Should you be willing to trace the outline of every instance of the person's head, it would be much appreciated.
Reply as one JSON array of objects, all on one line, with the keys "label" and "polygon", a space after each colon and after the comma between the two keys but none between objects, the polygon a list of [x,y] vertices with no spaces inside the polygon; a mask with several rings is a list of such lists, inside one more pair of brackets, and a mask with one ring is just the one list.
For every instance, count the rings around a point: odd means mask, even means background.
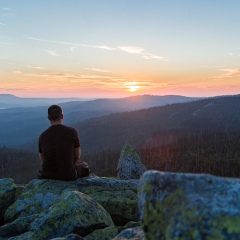
[{"label": "person's head", "polygon": [[49,107],[48,110],[48,119],[52,122],[61,122],[63,118],[63,112],[61,107],[57,105],[53,105]]}]

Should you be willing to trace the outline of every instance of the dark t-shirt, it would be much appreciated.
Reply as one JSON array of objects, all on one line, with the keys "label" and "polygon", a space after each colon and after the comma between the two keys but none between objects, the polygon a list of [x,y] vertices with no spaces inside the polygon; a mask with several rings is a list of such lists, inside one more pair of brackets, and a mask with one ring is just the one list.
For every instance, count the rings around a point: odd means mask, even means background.
[{"label": "dark t-shirt", "polygon": [[80,142],[79,137],[77,131],[73,128],[60,124],[56,125],[52,125],[45,131],[40,135],[38,144],[39,152],[43,154],[44,160],[42,166],[42,170],[43,174],[47,179],[68,180],[74,180],[74,148],[80,147]]}]

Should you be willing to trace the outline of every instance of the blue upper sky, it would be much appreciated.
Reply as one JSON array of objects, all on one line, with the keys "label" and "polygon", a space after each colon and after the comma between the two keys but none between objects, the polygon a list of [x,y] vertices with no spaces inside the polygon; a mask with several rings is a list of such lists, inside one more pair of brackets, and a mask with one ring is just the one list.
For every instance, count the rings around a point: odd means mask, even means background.
[{"label": "blue upper sky", "polygon": [[0,2],[0,93],[11,93],[19,96],[76,97],[115,97],[136,94],[155,94],[160,95],[175,94],[191,96],[208,96],[239,93],[240,61],[240,0],[234,0],[227,1],[221,0],[181,0],[144,0],[43,0],[10,0]]}]

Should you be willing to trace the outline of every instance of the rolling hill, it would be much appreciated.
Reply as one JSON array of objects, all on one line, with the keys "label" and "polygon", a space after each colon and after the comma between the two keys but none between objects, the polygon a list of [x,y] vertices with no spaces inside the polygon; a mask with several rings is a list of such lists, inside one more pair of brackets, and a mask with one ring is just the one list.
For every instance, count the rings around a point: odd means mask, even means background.
[{"label": "rolling hill", "polygon": [[120,149],[125,142],[129,142],[132,146],[137,147],[144,145],[166,143],[176,140],[176,138],[188,135],[189,136],[197,133],[210,132],[225,132],[240,131],[240,95],[235,96],[211,98],[187,103],[180,103],[129,112],[113,114],[104,117],[92,119],[86,121],[75,125],[74,126],[78,131],[81,137],[83,149],[89,151],[97,151],[105,149]]},{"label": "rolling hill", "polygon": [[57,102],[58,103],[80,100],[82,99],[78,98],[23,98],[15,96],[11,94],[0,94],[0,109],[10,108],[25,107],[47,106]]},{"label": "rolling hill", "polygon": [[[114,113],[147,108],[155,106],[161,106],[167,104],[179,102],[188,102],[198,99],[196,98],[191,98],[180,96],[157,96],[143,95],[140,96],[116,99],[101,99],[86,101],[73,101],[62,103],[60,104],[64,111],[64,124],[69,125],[75,124],[78,122],[82,122],[88,119],[107,115]],[[4,145],[13,147],[18,146],[37,138],[41,132],[49,126],[49,123],[47,119],[47,111],[49,104],[44,106],[33,107],[9,108],[0,110],[0,146]],[[9,96],[9,95],[4,98],[14,99],[14,96]],[[57,99],[56,99],[50,104],[58,104]]]},{"label": "rolling hill", "polygon": [[[109,115],[96,118],[88,119],[73,125],[76,128],[80,135],[83,152],[87,152],[101,151],[109,149],[121,149],[125,142],[129,142],[133,147],[137,148],[145,145],[152,146],[175,141],[179,138],[196,134],[207,132],[229,132],[240,131],[240,95],[228,96],[211,98],[185,103],[176,103],[158,107],[151,107],[151,108],[119,113],[114,113]],[[36,149],[37,142],[36,140],[24,146],[27,149]]]}]

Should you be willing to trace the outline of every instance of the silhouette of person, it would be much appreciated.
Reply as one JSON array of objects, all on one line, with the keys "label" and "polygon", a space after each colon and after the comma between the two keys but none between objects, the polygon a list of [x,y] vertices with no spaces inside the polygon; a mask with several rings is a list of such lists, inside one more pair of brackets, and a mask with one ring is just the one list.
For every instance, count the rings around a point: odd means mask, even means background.
[{"label": "silhouette of person", "polygon": [[57,105],[53,105],[48,108],[48,117],[51,126],[47,129],[39,136],[38,147],[39,154],[42,161],[42,169],[39,171],[38,176],[39,179],[51,179],[67,181],[71,181],[81,177],[89,176],[90,170],[88,164],[85,162],[80,162],[81,152],[80,140],[79,136],[77,132],[74,128],[63,125],[63,121],[64,115],[61,107]]}]

